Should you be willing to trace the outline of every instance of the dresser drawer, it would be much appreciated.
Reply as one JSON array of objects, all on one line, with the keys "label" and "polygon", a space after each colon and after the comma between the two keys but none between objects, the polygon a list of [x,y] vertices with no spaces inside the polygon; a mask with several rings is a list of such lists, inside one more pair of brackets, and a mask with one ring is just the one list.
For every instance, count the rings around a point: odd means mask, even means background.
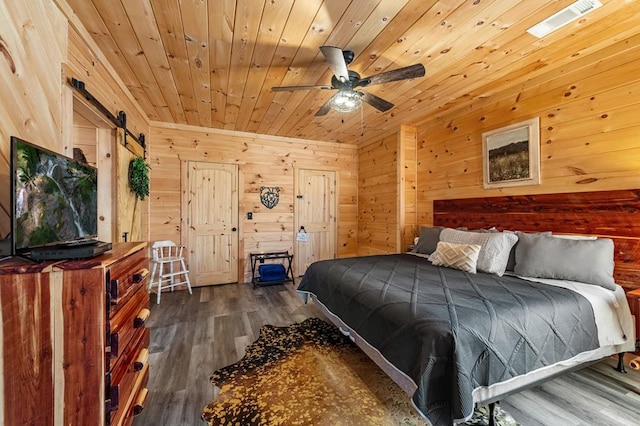
[{"label": "dresser drawer", "polygon": [[107,341],[107,345],[110,352],[110,365],[113,366],[117,358],[127,351],[127,346],[137,332],[145,329],[145,324],[150,312],[148,308],[149,300],[149,295],[144,289],[140,288],[131,298],[113,317],[109,319]]},{"label": "dresser drawer", "polygon": [[144,328],[136,335],[125,353],[120,356],[111,372],[110,379],[110,386],[108,390],[108,398],[110,402],[108,409],[111,411],[111,425],[119,424],[119,420],[130,407],[138,390],[146,384],[144,377],[148,375],[148,362],[149,330]]},{"label": "dresser drawer", "polygon": [[128,426],[133,425],[134,417],[142,412],[148,396],[148,392],[147,385],[149,377],[148,369],[139,375],[134,385],[135,392],[129,400],[125,408],[121,411],[117,412],[111,425],[124,426]]},{"label": "dresser drawer", "polygon": [[116,263],[108,270],[107,277],[107,287],[110,299],[109,316],[113,316],[131,297],[137,290],[137,285],[142,285],[146,287],[146,281],[149,275],[148,264],[148,259],[144,250],[141,250],[122,260]]},{"label": "dresser drawer", "polygon": [[149,389],[147,389],[147,384],[149,381],[149,372],[147,371],[144,375],[140,376],[139,387],[137,381],[136,386],[137,392],[125,410],[114,419],[113,425],[124,426],[131,426],[135,417],[142,412],[147,401],[147,397],[149,396]]}]

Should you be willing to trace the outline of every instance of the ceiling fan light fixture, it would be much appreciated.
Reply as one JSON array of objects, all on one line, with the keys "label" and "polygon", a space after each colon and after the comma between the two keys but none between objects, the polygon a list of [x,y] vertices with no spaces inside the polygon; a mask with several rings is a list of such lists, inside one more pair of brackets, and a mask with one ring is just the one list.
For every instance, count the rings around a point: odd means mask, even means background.
[{"label": "ceiling fan light fixture", "polygon": [[362,107],[362,96],[359,92],[353,91],[340,91],[333,97],[330,103],[330,107],[336,111],[346,113],[355,111]]}]

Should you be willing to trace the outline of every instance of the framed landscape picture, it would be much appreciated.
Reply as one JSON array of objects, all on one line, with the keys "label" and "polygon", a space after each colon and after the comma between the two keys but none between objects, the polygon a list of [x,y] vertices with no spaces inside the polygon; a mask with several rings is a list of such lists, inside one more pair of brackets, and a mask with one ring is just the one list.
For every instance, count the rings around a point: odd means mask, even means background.
[{"label": "framed landscape picture", "polygon": [[496,188],[540,184],[540,146],[539,117],[483,133],[482,137],[483,145],[483,178],[484,188]]}]

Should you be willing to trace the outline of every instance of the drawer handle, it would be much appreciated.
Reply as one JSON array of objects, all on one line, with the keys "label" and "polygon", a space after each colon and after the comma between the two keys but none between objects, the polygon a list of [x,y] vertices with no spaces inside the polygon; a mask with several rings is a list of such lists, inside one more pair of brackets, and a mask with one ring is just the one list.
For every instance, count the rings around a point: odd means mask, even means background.
[{"label": "drawer handle", "polygon": [[134,362],[134,366],[133,368],[135,372],[141,371],[143,369],[147,362],[149,357],[149,352],[147,348],[143,348],[140,352],[137,358]]},{"label": "drawer handle", "polygon": [[117,305],[118,303],[118,292],[119,280],[115,279],[110,281],[110,304],[113,305]]},{"label": "drawer handle", "polygon": [[136,284],[142,281],[148,276],[149,272],[150,271],[146,268],[143,268],[138,272],[133,275],[133,283],[137,283]]},{"label": "drawer handle", "polygon": [[148,395],[148,389],[146,388],[142,388],[144,389],[141,389],[136,398],[133,407],[133,412],[134,416],[139,414],[143,411]]},{"label": "drawer handle", "polygon": [[115,386],[111,386],[110,389],[109,402],[109,406],[108,411],[115,411],[118,409],[119,405],[119,385]]},{"label": "drawer handle", "polygon": [[111,358],[115,358],[118,356],[119,352],[119,334],[117,333],[111,333],[110,350]]},{"label": "drawer handle", "polygon": [[135,328],[139,328],[143,327],[150,314],[150,310],[148,308],[144,308],[142,309],[141,309],[138,315],[134,318],[133,327]]}]

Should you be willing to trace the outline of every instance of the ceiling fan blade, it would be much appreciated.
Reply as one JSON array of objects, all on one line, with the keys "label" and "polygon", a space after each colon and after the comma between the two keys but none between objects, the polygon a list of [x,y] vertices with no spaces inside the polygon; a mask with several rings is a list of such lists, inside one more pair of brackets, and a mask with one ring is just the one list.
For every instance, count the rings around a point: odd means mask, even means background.
[{"label": "ceiling fan blade", "polygon": [[413,65],[385,72],[361,79],[357,86],[367,86],[401,80],[423,77],[425,74],[425,67],[421,64],[415,64]]},{"label": "ceiling fan blade", "polygon": [[356,91],[362,95],[362,100],[382,112],[386,112],[394,106],[394,104],[383,99],[377,96],[367,92],[363,91]]},{"label": "ceiling fan blade", "polygon": [[328,99],[325,103],[315,114],[315,116],[323,116],[327,114],[331,108],[331,106],[330,105],[333,99],[337,94],[337,93],[332,96],[332,97]]},{"label": "ceiling fan blade", "polygon": [[270,89],[274,92],[293,91],[305,90],[318,89],[333,89],[333,87],[332,86],[322,85],[310,85],[308,86],[287,86],[273,87]]},{"label": "ceiling fan blade", "polygon": [[329,46],[321,46],[320,49],[322,53],[337,79],[342,82],[346,82],[349,81],[349,75],[348,71],[347,64],[344,57],[343,52],[340,48]]}]

